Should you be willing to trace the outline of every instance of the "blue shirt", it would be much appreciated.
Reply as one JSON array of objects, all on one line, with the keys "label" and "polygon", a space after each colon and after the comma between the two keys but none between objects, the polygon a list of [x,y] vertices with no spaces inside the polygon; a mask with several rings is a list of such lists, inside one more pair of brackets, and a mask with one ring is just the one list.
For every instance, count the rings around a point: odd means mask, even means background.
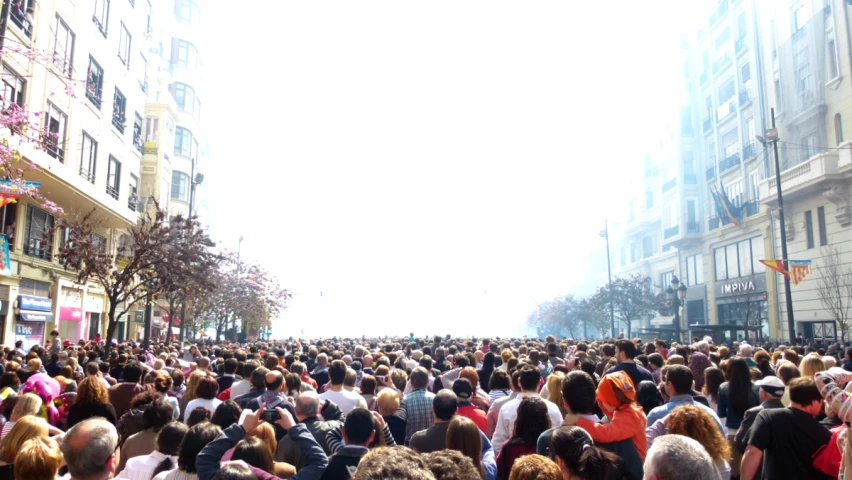
[{"label": "blue shirt", "polygon": [[658,420],[662,419],[673,411],[677,407],[683,405],[692,405],[698,407],[711,416],[719,429],[723,436],[727,435],[726,430],[716,412],[704,405],[694,401],[693,397],[688,393],[683,395],[677,395],[670,398],[669,402],[661,406],[655,408],[648,413],[646,425],[650,427]]}]

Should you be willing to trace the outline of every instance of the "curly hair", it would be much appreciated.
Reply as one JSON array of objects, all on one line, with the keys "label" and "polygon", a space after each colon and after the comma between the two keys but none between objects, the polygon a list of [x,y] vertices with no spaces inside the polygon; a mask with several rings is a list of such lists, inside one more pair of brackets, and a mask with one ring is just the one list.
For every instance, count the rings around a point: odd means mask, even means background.
[{"label": "curly hair", "polygon": [[686,436],[694,439],[700,443],[714,460],[729,461],[731,452],[725,437],[718,431],[718,427],[713,418],[698,407],[693,405],[683,405],[674,409],[670,415],[668,422],[668,433]]},{"label": "curly hair", "polygon": [[537,397],[526,397],[520,403],[518,409],[512,437],[509,441],[510,444],[526,444],[535,447],[538,439],[541,434],[552,427],[552,423],[549,415],[547,406],[541,398]]},{"label": "curly hair", "polygon": [[532,454],[518,458],[513,465],[509,478],[509,480],[560,480],[563,478],[562,473],[558,465],[553,461],[544,456]]},{"label": "curly hair", "polygon": [[74,403],[81,406],[90,405],[105,405],[109,403],[109,397],[107,389],[103,385],[97,377],[87,377],[78,385],[77,395]]}]

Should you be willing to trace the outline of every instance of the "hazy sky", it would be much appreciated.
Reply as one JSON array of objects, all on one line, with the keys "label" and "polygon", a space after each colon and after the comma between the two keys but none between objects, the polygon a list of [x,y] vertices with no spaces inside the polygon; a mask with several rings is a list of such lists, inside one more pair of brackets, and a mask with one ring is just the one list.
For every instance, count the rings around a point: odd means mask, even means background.
[{"label": "hazy sky", "polygon": [[586,253],[603,245],[599,234],[608,211],[626,212],[625,192],[639,169],[651,130],[676,110],[676,86],[680,69],[675,31],[685,21],[678,1],[442,1],[298,2],[258,1],[238,15],[234,2],[202,2],[208,40],[203,56],[206,72],[205,124],[211,139],[214,165],[206,172],[216,239],[233,249],[243,234],[242,256],[261,262],[297,294],[275,328],[276,334],[324,335],[518,333],[534,304],[588,283],[582,270]]}]

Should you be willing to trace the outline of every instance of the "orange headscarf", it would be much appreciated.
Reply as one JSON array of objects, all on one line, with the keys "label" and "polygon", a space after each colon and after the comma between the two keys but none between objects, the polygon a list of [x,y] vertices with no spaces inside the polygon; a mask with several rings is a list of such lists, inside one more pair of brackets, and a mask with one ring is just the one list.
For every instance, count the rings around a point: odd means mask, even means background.
[{"label": "orange headscarf", "polygon": [[620,371],[605,375],[601,380],[597,389],[597,397],[599,401],[617,409],[630,404],[622,404],[615,395],[616,388],[621,391],[625,397],[632,401],[635,396],[635,389],[632,381],[628,375]]}]

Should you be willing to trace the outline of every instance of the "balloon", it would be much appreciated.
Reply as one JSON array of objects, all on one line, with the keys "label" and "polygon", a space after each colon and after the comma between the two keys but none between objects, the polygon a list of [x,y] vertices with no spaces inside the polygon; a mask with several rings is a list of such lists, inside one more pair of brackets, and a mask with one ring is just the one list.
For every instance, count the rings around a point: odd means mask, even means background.
[{"label": "balloon", "polygon": [[41,373],[37,373],[29,378],[22,387],[21,391],[22,393],[33,392],[39,395],[45,403],[49,403],[55,398],[59,396],[61,391],[59,383],[48,375]]}]

